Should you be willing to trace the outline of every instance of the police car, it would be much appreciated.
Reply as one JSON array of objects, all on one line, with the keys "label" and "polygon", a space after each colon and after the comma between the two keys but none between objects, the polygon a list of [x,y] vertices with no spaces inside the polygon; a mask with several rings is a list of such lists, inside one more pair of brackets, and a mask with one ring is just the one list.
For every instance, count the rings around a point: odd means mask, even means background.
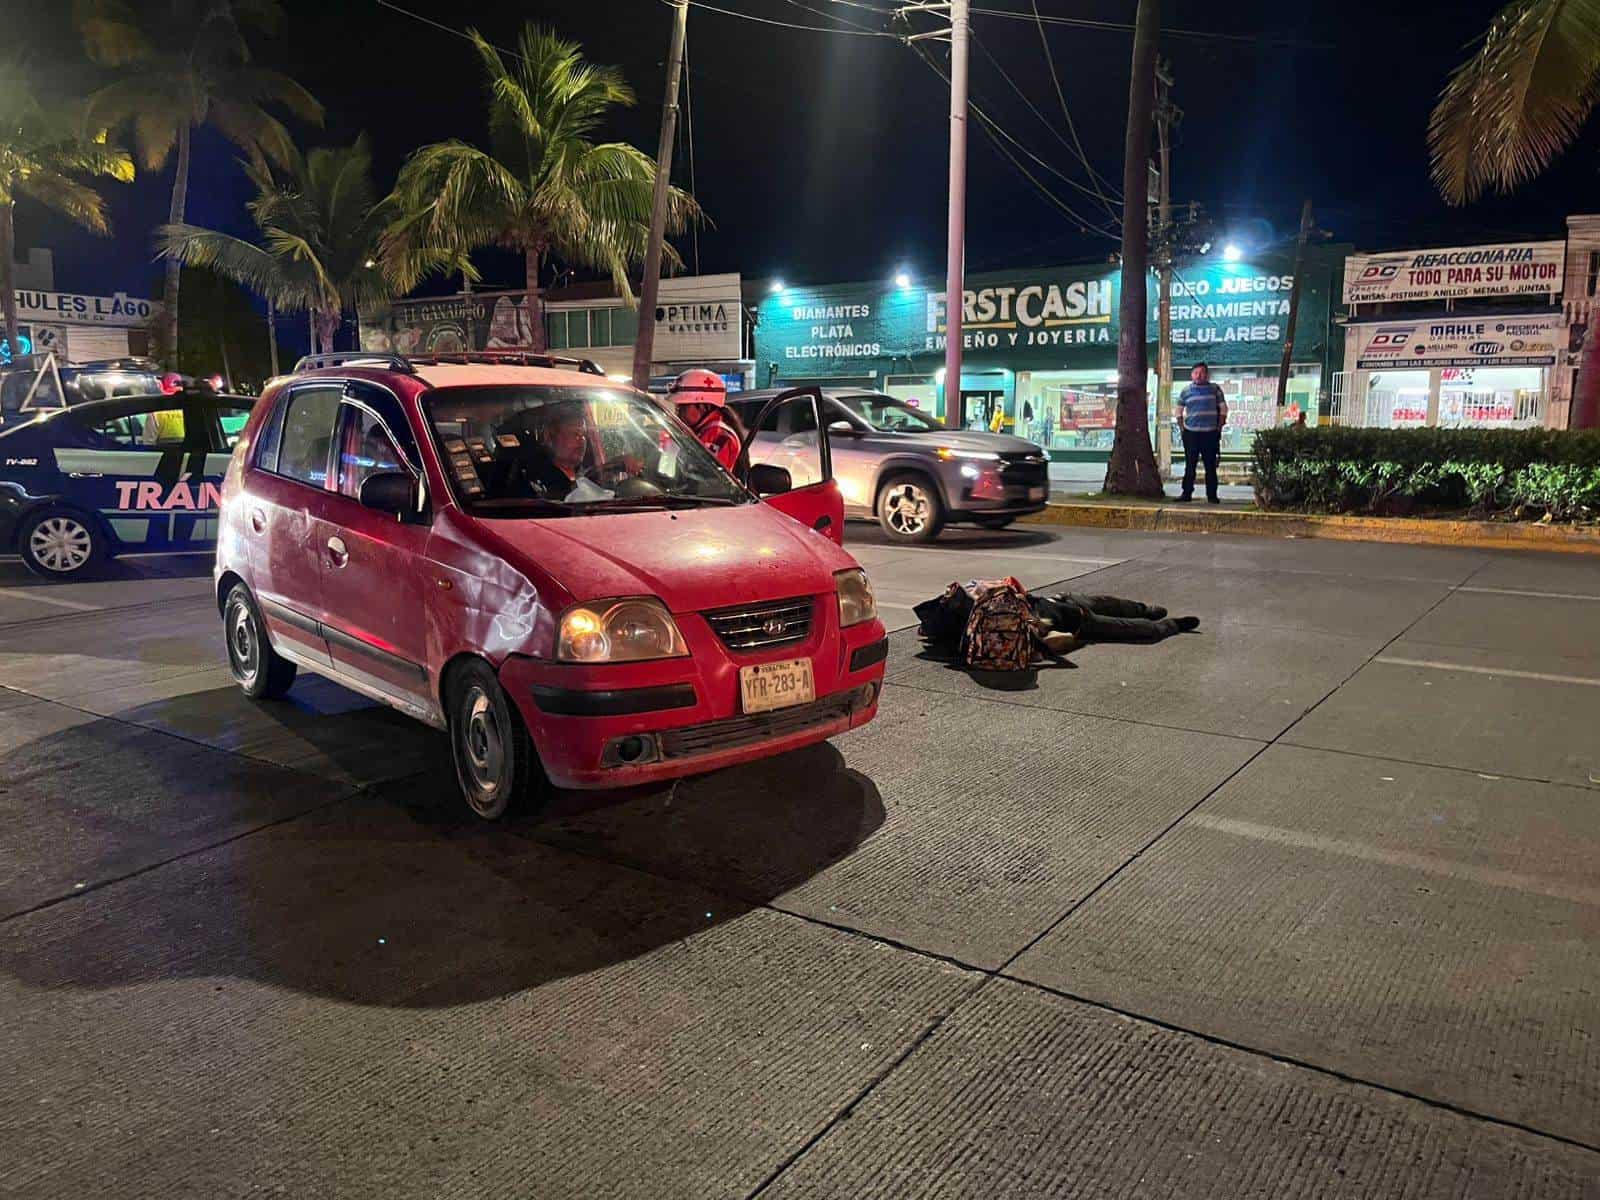
[{"label": "police car", "polygon": [[130,552],[214,551],[220,486],[233,447],[254,403],[253,399],[188,389],[170,393],[95,400],[70,406],[4,412],[0,429],[0,553],[18,553],[33,572],[50,579],[84,578],[111,557]]}]

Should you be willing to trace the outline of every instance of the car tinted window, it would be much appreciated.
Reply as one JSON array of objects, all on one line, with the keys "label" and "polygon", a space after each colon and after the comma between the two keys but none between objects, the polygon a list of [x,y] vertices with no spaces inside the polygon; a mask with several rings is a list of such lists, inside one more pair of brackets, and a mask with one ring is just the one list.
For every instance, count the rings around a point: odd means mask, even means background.
[{"label": "car tinted window", "polygon": [[290,395],[284,417],[277,458],[276,473],[321,487],[326,487],[330,455],[341,396],[340,390],[331,388],[312,388],[294,392]]},{"label": "car tinted window", "polygon": [[403,456],[388,433],[385,423],[363,408],[347,403],[340,461],[340,489],[343,494],[359,500],[361,485],[373,474],[408,470]]},{"label": "car tinted window", "polygon": [[350,384],[346,390],[347,396],[375,412],[386,427],[392,440],[414,471],[421,471],[421,459],[411,425],[397,398],[387,390],[357,381]]},{"label": "car tinted window", "polygon": [[212,449],[229,450],[233,448],[247,423],[253,406],[251,402],[244,400],[235,401],[220,399],[207,405],[206,409],[215,418]]},{"label": "car tinted window", "polygon": [[76,424],[86,432],[88,443],[101,448],[141,449],[146,448],[142,440],[142,425],[138,417],[126,415],[117,417],[98,420],[76,420]]},{"label": "car tinted window", "polygon": [[255,466],[268,471],[276,471],[281,432],[287,397],[281,394],[273,402],[273,407],[263,421],[257,437],[257,447],[255,455]]}]

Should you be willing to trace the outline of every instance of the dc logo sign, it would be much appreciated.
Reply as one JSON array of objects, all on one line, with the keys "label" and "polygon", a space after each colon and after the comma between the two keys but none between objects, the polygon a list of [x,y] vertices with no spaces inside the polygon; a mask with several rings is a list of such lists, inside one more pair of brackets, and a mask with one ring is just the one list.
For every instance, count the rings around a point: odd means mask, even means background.
[{"label": "dc logo sign", "polygon": [[1412,331],[1405,328],[1399,329],[1381,329],[1374,335],[1369,343],[1369,350],[1378,350],[1399,351],[1408,342]]},{"label": "dc logo sign", "polygon": [[1385,262],[1372,264],[1365,268],[1360,277],[1360,282],[1387,282],[1393,280],[1397,275],[1401,265],[1399,262]]}]

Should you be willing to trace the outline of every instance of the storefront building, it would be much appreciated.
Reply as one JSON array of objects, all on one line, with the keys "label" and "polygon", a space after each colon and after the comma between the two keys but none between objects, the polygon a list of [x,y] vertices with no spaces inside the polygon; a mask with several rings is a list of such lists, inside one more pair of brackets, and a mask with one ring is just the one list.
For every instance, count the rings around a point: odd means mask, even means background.
[{"label": "storefront building", "polygon": [[1560,347],[1551,390],[1551,409],[1547,423],[1553,428],[1570,428],[1572,420],[1571,403],[1576,394],[1579,362],[1585,340],[1594,326],[1597,296],[1600,291],[1600,215],[1573,215],[1568,218],[1565,267],[1563,311],[1567,324],[1566,336]]},{"label": "storefront building", "polygon": [[[150,354],[150,330],[161,309],[161,303],[119,292],[107,296],[56,292],[53,254],[49,249],[31,248],[26,260],[12,263],[19,321],[19,355],[54,353],[61,363],[80,363]],[[13,350],[0,326],[0,364],[12,361]]]},{"label": "storefront building", "polygon": [[[707,367],[723,375],[732,390],[749,386],[753,365],[745,352],[747,326],[740,294],[740,276],[735,274],[665,278],[660,283],[652,360],[652,386],[661,385],[688,367]],[[361,348],[405,353],[447,353],[469,349],[526,348],[531,344],[525,291],[464,293],[446,297],[403,300],[361,316]],[[596,283],[548,289],[541,293],[547,348],[551,353],[590,359],[611,375],[631,379],[639,311],[608,284]]]},{"label": "storefront building", "polygon": [[[1065,455],[1101,459],[1110,451],[1114,424],[1121,271],[1113,264],[1101,263],[969,275],[963,301],[963,368],[959,388],[962,425],[1016,432]],[[1174,391],[1182,390],[1193,363],[1206,360],[1230,401],[1230,449],[1244,449],[1256,429],[1296,417],[1302,409],[1314,419],[1329,364],[1330,299],[1344,250],[1314,249],[1306,255],[1287,406],[1277,408],[1276,389],[1294,273],[1293,250],[1229,262],[1216,255],[1179,264],[1172,307]],[[759,298],[753,346],[758,387],[812,382],[869,387],[943,414],[946,295],[941,289],[868,283],[786,287]],[[1154,367],[1158,314],[1153,281],[1145,328]]]},{"label": "storefront building", "polygon": [[1566,273],[1567,247],[1561,240],[1398,251],[1347,258],[1342,297],[1349,311],[1343,370],[1336,381],[1337,418],[1341,423],[1371,427],[1451,427],[1524,428],[1565,421],[1553,401],[1560,381],[1559,363],[1568,339],[1568,318],[1560,307]]}]

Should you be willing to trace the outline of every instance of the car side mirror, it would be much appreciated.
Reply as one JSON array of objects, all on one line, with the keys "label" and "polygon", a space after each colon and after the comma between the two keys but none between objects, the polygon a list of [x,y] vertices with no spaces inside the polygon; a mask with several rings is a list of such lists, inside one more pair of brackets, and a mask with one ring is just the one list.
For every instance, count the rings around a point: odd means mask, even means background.
[{"label": "car side mirror", "polygon": [[416,519],[419,506],[419,495],[416,479],[408,473],[397,471],[389,471],[370,474],[361,484],[358,501],[365,507],[390,514],[402,521]]},{"label": "car side mirror", "polygon": [[770,464],[752,464],[749,469],[749,487],[760,496],[776,495],[789,492],[792,488],[792,478],[788,469]]},{"label": "car side mirror", "polygon": [[835,420],[828,425],[828,430],[830,434],[849,436],[861,436],[861,430],[851,422],[846,420]]}]

